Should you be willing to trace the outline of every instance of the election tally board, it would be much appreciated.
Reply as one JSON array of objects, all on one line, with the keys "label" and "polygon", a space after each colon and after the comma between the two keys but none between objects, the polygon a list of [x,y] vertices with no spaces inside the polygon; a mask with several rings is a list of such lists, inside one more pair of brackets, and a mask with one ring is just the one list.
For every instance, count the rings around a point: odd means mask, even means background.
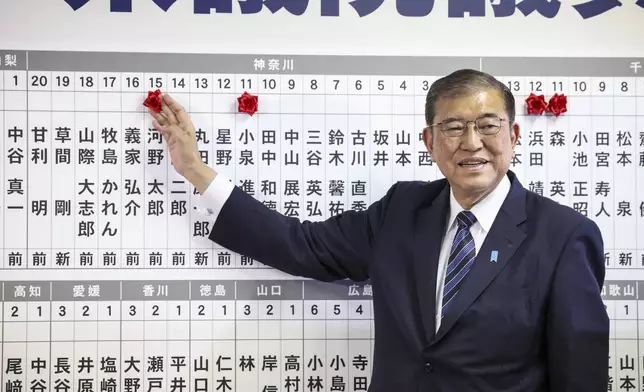
[{"label": "election tally board", "polygon": [[[199,194],[173,170],[164,143],[142,103],[151,89],[169,93],[188,110],[195,124],[202,159],[268,207],[303,220],[319,221],[346,210],[368,208],[397,180],[434,180],[442,177],[422,143],[425,95],[435,79],[460,68],[482,69],[507,83],[517,100],[517,120],[523,130],[511,168],[526,188],[572,207],[595,220],[604,234],[608,274],[603,293],[611,320],[610,383],[606,390],[638,390],[644,386],[644,95],[643,59],[609,58],[522,58],[223,55],[30,51],[0,50],[0,123],[2,127],[0,172],[2,219],[0,241],[2,341],[0,379],[3,390],[112,391],[365,391],[369,385],[374,333],[370,282],[323,283],[287,276],[252,259],[228,250],[207,239],[213,220]],[[556,93],[568,96],[568,110],[560,116],[526,114],[525,100],[532,92],[548,99]],[[238,112],[238,98],[245,92],[258,96],[257,113]]]}]

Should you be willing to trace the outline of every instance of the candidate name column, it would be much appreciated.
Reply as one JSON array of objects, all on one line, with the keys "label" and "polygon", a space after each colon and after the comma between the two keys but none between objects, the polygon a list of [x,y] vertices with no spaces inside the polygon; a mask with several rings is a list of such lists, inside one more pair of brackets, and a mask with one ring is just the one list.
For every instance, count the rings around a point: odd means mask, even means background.
[{"label": "candidate name column", "polygon": [[[637,207],[637,183],[638,179],[637,172],[637,121],[636,74],[630,67],[632,61],[624,59],[611,59],[611,63],[606,70],[606,74],[612,76],[612,129],[608,130],[610,134],[610,142],[613,147],[613,153],[611,166],[613,170],[614,186],[614,209],[612,213],[614,232],[614,268],[622,268],[635,269],[641,267],[641,262],[637,258]],[[631,317],[638,317],[636,312],[631,312]],[[633,330],[637,331],[637,327],[633,326]]]},{"label": "candidate name column", "polygon": [[[121,74],[115,69],[109,72],[99,71],[98,76],[98,146],[97,153],[98,171],[97,190],[98,200],[97,213],[98,217],[97,224],[99,252],[97,256],[97,264],[99,268],[120,268],[120,251],[122,230],[121,226],[122,174],[123,157],[121,153],[123,134],[121,120],[122,101],[121,86]],[[113,66],[105,69],[117,68]]]},{"label": "candidate name column", "polygon": [[98,118],[98,96],[99,76],[97,71],[91,70],[75,70],[74,75],[75,80],[74,97],[74,127],[76,135],[75,144],[76,158],[75,167],[74,212],[76,223],[75,227],[76,235],[75,245],[76,253],[76,268],[85,269],[96,268],[98,260],[98,240],[100,233],[98,226],[98,217],[100,210],[98,197],[101,187],[99,180],[99,162],[97,155],[100,136]]},{"label": "candidate name column", "polygon": [[[636,254],[635,259],[635,265],[640,268],[644,268],[644,75],[643,71],[644,63],[644,59],[633,59],[630,64],[634,76],[635,92],[633,99],[635,103],[635,128],[633,144],[635,157],[633,160],[634,164],[635,180],[633,185],[635,190],[635,205],[633,209],[633,213],[635,217],[635,221],[632,229],[636,235],[632,245]],[[639,361],[638,365],[641,370],[644,366],[644,358],[641,357],[644,352],[644,293],[644,282],[640,279],[638,283],[637,298],[637,316],[638,324],[637,337],[639,342],[638,347]],[[639,376],[639,381],[644,385],[644,374],[640,369]]]},{"label": "candidate name column", "polygon": [[121,267],[127,269],[139,269],[144,267],[147,261],[144,249],[145,245],[146,214],[145,159],[143,155],[145,146],[145,117],[149,115],[140,108],[145,97],[145,86],[144,75],[138,67],[120,72],[121,82],[121,125],[123,130],[121,142],[121,154],[122,158],[121,175],[121,207]]},{"label": "candidate name column", "polygon": [[[637,107],[637,137],[636,141],[637,159],[636,186],[637,184],[637,207],[636,209],[638,218],[637,223],[637,240],[636,244],[639,262],[641,267],[644,267],[644,74],[639,67],[639,73],[636,79],[637,87],[636,97]],[[634,62],[634,66],[643,66],[644,62]]]},{"label": "candidate name column", "polygon": [[[226,70],[215,75],[215,105],[220,104],[223,98],[229,108],[231,102],[236,111],[234,115],[234,132],[236,152],[235,183],[242,190],[257,199],[260,191],[259,175],[259,168],[261,161],[258,151],[258,147],[261,143],[259,128],[259,115],[252,115],[240,109],[239,98],[244,102],[244,94],[257,95],[259,90],[259,77],[249,72]],[[233,255],[238,262],[237,264],[226,254],[219,253],[217,257],[216,268],[231,268],[235,266],[242,268],[253,268],[257,266],[256,262],[239,254]]]},{"label": "candidate name column", "polygon": [[[164,141],[161,148],[165,149],[161,154],[165,156],[166,174],[166,188],[167,200],[165,208],[166,222],[166,234],[167,260],[166,267],[171,268],[189,268],[193,262],[195,266],[208,262],[212,259],[191,254],[190,249],[191,228],[190,223],[190,183],[175,170],[168,149],[168,144]],[[190,73],[191,69],[185,69],[173,63],[177,62],[181,63],[183,58],[178,55],[169,54],[170,58],[163,88],[165,93],[169,94],[184,107],[191,117],[195,126],[198,136],[198,140],[203,137],[204,131],[202,127],[207,131],[211,130],[211,114],[209,113],[205,116],[205,125],[202,117],[197,118],[194,110],[191,90],[194,86]],[[148,80],[147,82],[156,84],[157,80]],[[205,108],[210,113],[211,104]]]},{"label": "candidate name column", "polygon": [[[144,210],[145,214],[145,233],[144,237],[145,257],[145,268],[165,268],[168,264],[168,237],[167,233],[168,221],[167,207],[168,203],[168,166],[169,154],[167,146],[163,141],[161,134],[152,126],[152,117],[147,114],[147,108],[140,104],[136,107],[142,115],[145,123],[143,138],[144,146],[142,161],[144,168],[144,186],[145,205]],[[144,72],[145,87],[147,91],[164,90],[166,85],[166,72]],[[185,102],[181,102],[182,106],[186,106]]]},{"label": "candidate name column", "polygon": [[28,70],[27,87],[28,126],[27,141],[28,150],[25,157],[28,161],[28,178],[27,182],[28,192],[28,224],[28,233],[29,251],[27,263],[27,268],[51,268],[51,254],[52,238],[51,234],[52,224],[51,218],[52,214],[51,198],[52,194],[52,151],[51,146],[52,126],[52,87],[53,81],[51,72],[43,67],[35,67]]},{"label": "candidate name column", "polygon": [[[49,263],[52,268],[61,269],[72,269],[75,265],[76,214],[75,201],[75,164],[76,160],[75,143],[77,136],[75,130],[75,76],[72,68],[67,66],[75,63],[73,59],[69,59],[69,53],[53,53],[31,52],[29,60],[35,69],[50,71],[50,115],[49,142],[46,147],[50,150],[48,158],[51,169],[48,173],[50,177],[50,202],[49,206],[50,228],[51,245],[52,249]],[[66,62],[51,57],[55,55],[64,58]],[[53,68],[52,64],[57,64],[57,68]]]},{"label": "candidate name column", "polygon": [[[4,129],[4,79],[3,64],[1,60],[3,55],[0,50],[0,129]],[[0,189],[4,194],[4,160],[0,160]],[[1,318],[0,321],[0,361],[3,359],[2,351],[3,333],[4,332],[3,323],[4,318]],[[5,224],[4,221],[0,225],[0,249],[4,249],[4,228]],[[3,378],[2,374],[4,369],[3,363],[0,362],[0,384],[3,382]],[[0,252],[0,268],[4,267],[4,252]],[[4,310],[4,298],[0,298],[3,301],[0,304],[0,318]],[[0,151],[4,151],[4,138],[0,138]],[[3,283],[0,283],[0,292],[2,288]]]},{"label": "candidate name column", "polygon": [[[4,134],[4,79],[3,62],[2,60],[4,56],[2,51],[0,51],[0,129],[3,129]],[[0,160],[0,189],[4,196],[5,183],[4,178],[4,160]],[[5,248],[4,240],[5,224],[4,220],[0,226],[0,250]],[[4,267],[4,252],[0,252],[0,268]],[[0,137],[0,151],[4,151],[4,137]],[[2,378],[0,374],[0,383]],[[0,199],[3,203],[4,199]]]},{"label": "candidate name column", "polygon": [[4,267],[10,269],[27,267],[27,249],[28,245],[27,226],[27,178],[28,174],[27,139],[28,121],[26,56],[26,52],[4,52],[2,58],[4,79],[3,83],[4,91],[4,138],[3,142],[4,190],[4,250],[5,254]]},{"label": "candidate name column", "polygon": [[[257,118],[257,179],[256,196],[259,201],[271,210],[275,210],[279,207],[280,199],[280,170],[282,166],[281,145],[281,114],[289,110],[281,106],[281,96],[282,78],[287,78],[291,75],[280,75],[282,68],[289,60],[280,56],[251,56],[244,56],[243,64],[247,67],[240,68],[240,72],[252,74],[257,78],[258,112],[252,116]],[[261,264],[249,258],[242,260],[240,256],[237,265],[241,268],[259,268]]]}]

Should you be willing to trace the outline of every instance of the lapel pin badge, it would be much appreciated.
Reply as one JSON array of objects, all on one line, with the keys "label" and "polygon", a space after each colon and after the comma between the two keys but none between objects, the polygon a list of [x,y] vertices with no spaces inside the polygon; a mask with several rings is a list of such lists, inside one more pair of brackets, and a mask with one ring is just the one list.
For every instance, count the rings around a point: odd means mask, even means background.
[{"label": "lapel pin badge", "polygon": [[496,263],[498,260],[498,252],[497,250],[493,250],[491,253],[490,258],[490,262],[492,263]]}]

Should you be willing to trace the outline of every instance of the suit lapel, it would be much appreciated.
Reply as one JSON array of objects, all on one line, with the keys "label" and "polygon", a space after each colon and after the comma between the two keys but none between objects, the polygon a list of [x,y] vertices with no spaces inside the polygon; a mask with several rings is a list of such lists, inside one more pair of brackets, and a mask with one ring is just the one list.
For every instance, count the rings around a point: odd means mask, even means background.
[{"label": "suit lapel", "polygon": [[425,333],[426,344],[431,341],[435,333],[436,283],[437,269],[443,235],[449,210],[449,187],[445,186],[429,207],[421,209],[413,231],[414,235],[414,254],[413,258],[416,287],[420,312]]},{"label": "suit lapel", "polygon": [[453,300],[441,323],[440,328],[433,343],[437,342],[444,337],[463,313],[487,287],[508,262],[526,237],[525,232],[518,226],[526,220],[525,199],[525,190],[511,171],[509,175],[512,182],[511,189],[480,249],[472,267],[465,279],[459,291]]}]

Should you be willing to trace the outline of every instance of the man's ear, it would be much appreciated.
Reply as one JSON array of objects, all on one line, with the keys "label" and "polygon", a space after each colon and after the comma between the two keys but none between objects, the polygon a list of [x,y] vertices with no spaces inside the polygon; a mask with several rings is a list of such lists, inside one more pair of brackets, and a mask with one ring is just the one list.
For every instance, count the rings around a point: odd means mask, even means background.
[{"label": "man's ear", "polygon": [[515,123],[512,124],[512,126],[510,134],[512,145],[513,149],[519,139],[521,131],[519,124],[515,122]]},{"label": "man's ear", "polygon": [[433,148],[432,150],[433,144],[433,138],[432,129],[429,127],[425,127],[423,130],[422,134],[423,142],[426,147],[426,148],[430,155],[432,154]]}]

